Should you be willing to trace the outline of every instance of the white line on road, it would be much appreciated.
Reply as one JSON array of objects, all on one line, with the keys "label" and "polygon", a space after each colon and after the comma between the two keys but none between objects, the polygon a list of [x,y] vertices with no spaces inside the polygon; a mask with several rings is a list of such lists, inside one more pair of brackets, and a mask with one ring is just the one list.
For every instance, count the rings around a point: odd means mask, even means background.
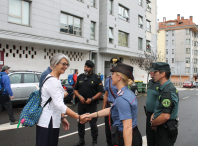
[{"label": "white line on road", "polygon": [[188,96],[186,97],[182,98],[185,99],[189,98],[189,96]]}]

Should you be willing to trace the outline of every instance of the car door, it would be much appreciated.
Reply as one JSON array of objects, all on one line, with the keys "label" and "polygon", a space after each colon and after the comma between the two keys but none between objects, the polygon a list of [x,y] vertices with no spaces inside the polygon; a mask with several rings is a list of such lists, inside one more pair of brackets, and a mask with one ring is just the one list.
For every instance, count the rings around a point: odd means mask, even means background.
[{"label": "car door", "polygon": [[13,93],[14,99],[12,100],[20,100],[21,98],[22,83],[22,74],[20,73],[13,73],[15,74],[10,74],[9,76],[11,84],[11,88]]},{"label": "car door", "polygon": [[28,99],[28,98],[32,92],[38,90],[37,85],[38,87],[38,81],[39,83],[38,76],[36,74],[30,73],[24,73],[23,76],[23,85],[21,94],[22,94],[23,99]]}]

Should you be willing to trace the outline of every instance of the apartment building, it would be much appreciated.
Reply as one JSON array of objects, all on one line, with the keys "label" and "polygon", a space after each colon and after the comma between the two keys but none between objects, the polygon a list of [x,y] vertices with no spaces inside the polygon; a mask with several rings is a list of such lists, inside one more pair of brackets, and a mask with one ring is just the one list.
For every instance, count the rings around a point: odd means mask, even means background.
[{"label": "apartment building", "polygon": [[49,65],[50,58],[57,52],[62,53],[68,56],[70,60],[71,66],[61,78],[67,78],[68,74],[73,73],[74,69],[78,68],[80,73],[82,73],[84,69],[84,64],[87,59],[91,59],[95,64],[94,72],[103,74],[108,77],[109,73],[110,65],[109,59],[113,57],[118,57],[125,63],[134,66],[134,75],[137,80],[146,81],[146,72],[139,69],[136,61],[137,57],[144,54],[144,51],[151,52],[149,51],[157,49],[156,10],[156,0],[71,0],[17,0],[1,0],[0,4],[0,49],[1,57],[0,66],[5,65],[11,66],[11,70],[23,70],[44,71]]},{"label": "apartment building", "polygon": [[179,84],[180,80],[180,74],[181,76],[181,80],[182,82],[187,81],[193,81],[197,75],[198,71],[198,27],[193,21],[193,16],[190,16],[189,19],[184,19],[184,17],[180,18],[180,14],[177,14],[177,19],[173,20],[166,21],[166,18],[164,17],[162,22],[159,23],[158,44],[158,52],[160,52],[163,54],[163,58],[166,62],[170,64],[172,75],[170,80],[176,84]]}]

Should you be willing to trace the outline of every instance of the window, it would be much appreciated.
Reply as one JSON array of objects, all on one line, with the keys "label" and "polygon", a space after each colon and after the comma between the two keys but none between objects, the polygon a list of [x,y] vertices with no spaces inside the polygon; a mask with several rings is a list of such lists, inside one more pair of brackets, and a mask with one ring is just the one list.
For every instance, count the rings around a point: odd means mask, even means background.
[{"label": "window", "polygon": [[194,64],[197,64],[197,60],[198,59],[194,58]]},{"label": "window", "polygon": [[197,42],[197,47],[198,45],[198,40]]},{"label": "window", "polygon": [[139,15],[138,18],[138,27],[143,28],[143,17]]},{"label": "window", "polygon": [[174,54],[174,49],[172,49],[172,54]]},{"label": "window", "polygon": [[147,20],[146,23],[147,21],[147,31],[150,32],[151,32],[151,28],[150,21]]},{"label": "window", "polygon": [[113,14],[113,0],[109,0],[109,14]]},{"label": "window", "polygon": [[167,26],[172,26],[176,24],[173,22],[169,22],[171,23],[167,23]]},{"label": "window", "polygon": [[174,31],[172,31],[172,36],[174,36]]},{"label": "window", "polygon": [[186,48],[186,54],[190,54],[190,48]]},{"label": "window", "polygon": [[174,63],[174,58],[172,58],[172,63]]},{"label": "window", "polygon": [[81,2],[83,1],[81,0],[76,0]]},{"label": "window", "polygon": [[197,42],[195,40],[194,42],[194,46],[196,46]]},{"label": "window", "polygon": [[171,73],[174,73],[174,67],[171,68]]},{"label": "window", "polygon": [[166,46],[168,46],[168,40],[166,40]]},{"label": "window", "polygon": [[168,31],[166,31],[166,36],[168,36]]},{"label": "window", "polygon": [[146,43],[146,52],[151,52],[151,50],[152,44],[151,46],[150,41],[147,40]]},{"label": "window", "polygon": [[109,43],[113,43],[113,28],[109,28]]},{"label": "window", "polygon": [[143,39],[139,37],[138,40],[138,49],[141,50],[142,50],[142,47]]},{"label": "window", "polygon": [[186,57],[186,63],[190,63],[190,58],[188,57]]},{"label": "window", "polygon": [[8,21],[11,22],[18,23],[16,24],[30,25],[30,3],[26,1],[20,0],[9,0],[9,14]]},{"label": "window", "polygon": [[189,29],[186,29],[186,35],[189,35]]},{"label": "window", "polygon": [[166,54],[168,54],[168,49],[166,49]]},{"label": "window", "polygon": [[95,39],[95,22],[91,22],[91,33],[90,37],[91,39]]},{"label": "window", "polygon": [[194,50],[194,55],[197,56],[197,50]]},{"label": "window", "polygon": [[190,45],[190,39],[186,39],[186,44],[189,45]]},{"label": "window", "polygon": [[194,35],[195,39],[197,36],[195,32]]},{"label": "window", "polygon": [[128,46],[128,34],[123,32],[119,31],[118,38],[119,36],[118,41],[118,45],[123,46]]},{"label": "window", "polygon": [[197,68],[194,68],[194,73],[197,73]]},{"label": "window", "polygon": [[65,33],[72,34],[77,36],[81,36],[81,19],[73,16],[61,13],[60,22],[60,31]]},{"label": "window", "polygon": [[128,21],[129,19],[129,14],[128,16],[129,13],[128,12],[129,10],[125,8],[124,7],[119,5],[119,18],[123,20]]},{"label": "window", "polygon": [[142,5],[142,0],[139,0],[139,3],[138,3],[141,7]]},{"label": "window", "polygon": [[147,11],[151,12],[151,6],[149,1],[147,1]]},{"label": "window", "polygon": [[34,74],[24,74],[24,83],[34,83],[34,76],[35,78]]},{"label": "window", "polygon": [[192,31],[192,36],[193,38],[193,34],[194,34]]},{"label": "window", "polygon": [[91,0],[91,6],[94,7],[95,7],[95,0]]},{"label": "window", "polygon": [[190,71],[190,67],[186,67],[185,69],[185,73],[189,73]]},{"label": "window", "polygon": [[166,58],[166,63],[168,63],[168,58]]},{"label": "window", "polygon": [[172,40],[172,45],[174,45],[174,40]]},{"label": "window", "polygon": [[11,84],[16,84],[21,83],[21,80],[22,74],[13,74],[9,76]]}]

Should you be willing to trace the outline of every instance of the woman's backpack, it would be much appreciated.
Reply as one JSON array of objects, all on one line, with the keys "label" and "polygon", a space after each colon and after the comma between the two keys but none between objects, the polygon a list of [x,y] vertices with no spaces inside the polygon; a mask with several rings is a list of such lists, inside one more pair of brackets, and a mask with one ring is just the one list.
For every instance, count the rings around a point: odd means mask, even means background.
[{"label": "woman's backpack", "polygon": [[26,104],[21,113],[19,121],[17,128],[19,128],[21,122],[22,126],[28,127],[31,127],[38,123],[38,121],[42,112],[43,108],[52,100],[51,96],[44,105],[42,108],[41,105],[41,89],[46,81],[51,77],[53,77],[54,76],[50,76],[46,78],[43,83],[40,89],[40,90],[34,91],[31,93],[28,99]]}]

